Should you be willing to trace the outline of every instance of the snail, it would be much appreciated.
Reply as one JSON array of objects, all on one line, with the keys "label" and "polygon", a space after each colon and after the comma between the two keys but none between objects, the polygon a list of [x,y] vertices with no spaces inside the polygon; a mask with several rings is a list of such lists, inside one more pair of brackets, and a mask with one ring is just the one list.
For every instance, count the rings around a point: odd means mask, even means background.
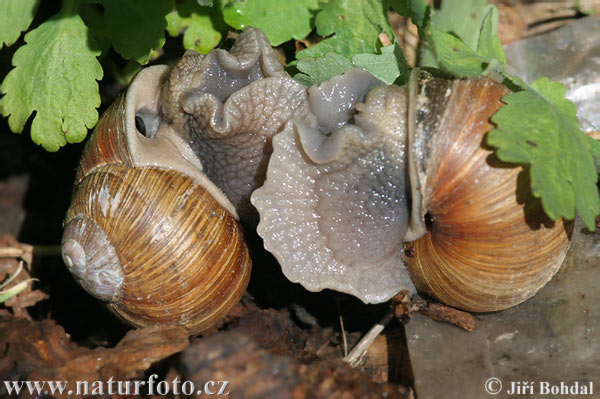
[{"label": "snail", "polygon": [[136,327],[158,323],[185,325],[192,334],[208,329],[236,305],[247,285],[252,265],[241,225],[256,227],[266,249],[274,254],[287,277],[313,291],[331,288],[354,295],[368,303],[384,302],[403,289],[424,291],[451,305],[475,311],[500,310],[525,300],[545,284],[558,269],[569,245],[569,225],[548,222],[536,202],[514,192],[524,185],[517,168],[499,164],[482,145],[483,136],[491,127],[489,120],[507,89],[488,79],[446,81],[415,70],[408,88],[386,85],[365,71],[354,69],[319,86],[306,88],[289,77],[277,60],[263,32],[246,27],[229,52],[217,48],[205,56],[188,51],[174,67],[152,66],[139,71],[124,94],[106,111],[84,149],[77,173],[71,206],[67,212],[62,243],[63,261],[83,288],[107,304],[114,313]]},{"label": "snail", "polygon": [[[264,185],[253,193],[252,202],[261,215],[257,231],[264,240],[264,246],[275,255],[287,277],[313,291],[330,288],[351,294],[368,303],[385,302],[403,289],[413,293],[418,289],[451,306],[477,312],[502,310],[515,305],[534,295],[558,271],[569,247],[572,225],[561,220],[553,223],[545,215],[539,202],[530,195],[528,182],[515,166],[501,163],[484,144],[485,134],[492,128],[490,117],[502,106],[501,98],[509,92],[506,87],[488,78],[453,80],[437,78],[414,69],[407,87],[385,86],[363,71],[352,70],[321,85],[309,88],[309,102],[318,122],[313,127],[299,120],[288,124],[285,130],[273,139],[273,150]],[[350,111],[337,114],[334,121],[329,110],[338,108]],[[370,84],[359,87],[353,82],[369,80]]]},{"label": "snail", "polygon": [[104,114],[85,147],[77,171],[71,205],[67,212],[62,242],[62,255],[65,264],[83,288],[107,304],[108,308],[134,327],[158,323],[184,325],[192,335],[212,326],[239,301],[249,281],[251,262],[240,220],[250,223],[258,217],[247,200],[257,181],[262,181],[270,149],[270,139],[291,118],[309,118],[305,88],[290,78],[279,63],[264,34],[258,30],[246,29],[229,52],[217,49],[205,56],[190,51],[171,69],[165,66],[154,66],[143,69],[133,79],[126,94],[117,100]]}]

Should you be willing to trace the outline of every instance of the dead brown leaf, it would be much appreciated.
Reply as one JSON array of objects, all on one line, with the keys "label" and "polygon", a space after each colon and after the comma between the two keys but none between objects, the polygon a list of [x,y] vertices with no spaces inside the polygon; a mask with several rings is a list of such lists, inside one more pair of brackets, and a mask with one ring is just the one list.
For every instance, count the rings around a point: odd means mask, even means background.
[{"label": "dead brown leaf", "polygon": [[[14,279],[3,289],[9,289],[23,282],[31,279],[31,266],[33,259],[33,246],[20,243],[9,235],[0,235],[0,282],[5,281],[18,272]],[[33,281],[27,284],[26,288],[17,295],[5,301],[4,306],[10,308],[14,317],[20,317],[31,318],[25,308],[35,305],[38,302],[48,298],[48,295],[39,290],[33,290]],[[23,267],[19,273],[21,263]]]},{"label": "dead brown leaf", "polygon": [[107,381],[111,376],[114,380],[124,381],[140,376],[154,363],[182,350],[188,346],[188,332],[181,326],[151,326],[131,331],[113,348],[88,349],[73,343],[62,327],[49,320],[36,322],[24,319],[11,319],[0,324],[0,353],[6,354],[0,361],[0,376],[5,380],[68,381],[74,385],[78,381],[86,381],[91,384],[95,381]]}]

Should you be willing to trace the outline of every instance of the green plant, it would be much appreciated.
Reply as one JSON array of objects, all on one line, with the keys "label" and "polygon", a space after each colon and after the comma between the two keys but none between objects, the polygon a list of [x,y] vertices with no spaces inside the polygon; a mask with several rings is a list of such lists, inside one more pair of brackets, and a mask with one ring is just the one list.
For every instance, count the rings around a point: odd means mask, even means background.
[{"label": "green plant", "polygon": [[[324,39],[298,53],[288,66],[296,79],[306,85],[319,83],[354,67],[364,68],[388,84],[404,84],[408,78],[409,69],[388,21],[387,14],[389,8],[413,20],[426,47],[421,59],[421,65],[458,77],[473,77],[486,75],[503,82],[516,92],[505,97],[506,105],[492,119],[497,126],[488,136],[487,143],[497,149],[497,155],[501,160],[522,165],[530,173],[532,190],[551,219],[574,218],[577,210],[588,228],[593,230],[600,210],[595,163],[600,158],[600,145],[581,132],[574,105],[564,98],[565,90],[562,85],[541,79],[529,85],[506,71],[506,58],[497,36],[497,10],[485,0],[444,0],[440,9],[433,12],[426,0],[304,0],[290,1],[268,0],[63,0],[60,12],[25,35],[25,43],[15,53],[12,62],[14,67],[4,79],[1,90],[0,111],[8,119],[11,130],[20,133],[35,110],[31,128],[32,141],[53,152],[68,143],[80,142],[97,122],[100,99],[97,82],[103,77],[102,59],[111,47],[129,62],[125,75],[129,76],[137,69],[134,64],[146,64],[154,52],[163,47],[166,32],[172,36],[182,35],[183,47],[206,53],[219,44],[229,31],[251,25],[264,30],[273,45],[304,38],[314,30]],[[0,0],[0,42],[10,46],[31,24],[40,0]],[[383,32],[392,42],[384,47],[379,38]]]},{"label": "green plant", "polygon": [[8,289],[3,289],[11,282],[21,273],[23,266],[23,262],[21,261],[17,270],[14,274],[8,277],[4,282],[0,283],[0,303],[3,303],[7,300],[18,295],[20,293],[26,288],[28,283],[32,281],[37,281],[37,279],[28,279],[21,282]]}]

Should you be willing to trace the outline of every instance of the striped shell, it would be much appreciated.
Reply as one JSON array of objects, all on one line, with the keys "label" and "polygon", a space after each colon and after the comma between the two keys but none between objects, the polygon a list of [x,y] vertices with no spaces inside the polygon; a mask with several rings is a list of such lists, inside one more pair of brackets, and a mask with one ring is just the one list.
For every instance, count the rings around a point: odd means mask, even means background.
[{"label": "striped shell", "polygon": [[200,332],[212,326],[238,302],[245,290],[250,277],[251,263],[241,227],[232,206],[218,189],[201,174],[190,152],[185,158],[178,155],[187,151],[185,146],[172,137],[145,138],[135,130],[135,121],[128,117],[128,107],[152,109],[153,104],[144,104],[142,91],[159,85],[166,75],[166,68],[152,67],[140,72],[126,96],[118,100],[107,110],[86,146],[78,171],[71,205],[66,217],[63,238],[63,259],[75,278],[88,292],[106,302],[108,307],[121,318],[135,326],[154,324],[176,324],[186,326],[191,334]]},{"label": "striped shell", "polygon": [[489,79],[442,81],[436,79],[424,80],[420,86],[416,104],[425,102],[420,98],[427,97],[427,104],[434,104],[417,113],[417,139],[413,141],[413,154],[427,154],[417,159],[412,185],[420,187],[422,209],[416,211],[417,220],[425,220],[426,233],[422,238],[405,244],[404,259],[416,287],[449,305],[472,311],[494,311],[508,308],[528,299],[547,283],[560,267],[569,247],[572,224],[560,220],[553,222],[546,217],[539,201],[531,195],[526,173],[520,168],[500,162],[484,144],[485,134],[493,127],[488,120],[502,104],[500,99],[508,92],[505,87]]}]

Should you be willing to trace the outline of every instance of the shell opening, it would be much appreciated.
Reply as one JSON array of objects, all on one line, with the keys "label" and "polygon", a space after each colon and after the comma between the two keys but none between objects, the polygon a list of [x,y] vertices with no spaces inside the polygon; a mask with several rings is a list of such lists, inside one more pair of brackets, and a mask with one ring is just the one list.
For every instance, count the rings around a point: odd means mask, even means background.
[{"label": "shell opening", "polygon": [[188,144],[186,138],[178,136],[173,130],[168,123],[164,123],[164,116],[161,112],[159,106],[162,88],[169,77],[170,68],[163,65],[156,65],[141,70],[132,81],[128,89],[123,108],[113,112],[124,112],[123,124],[120,128],[131,160],[131,166],[140,167],[158,167],[170,170],[175,170],[192,178],[202,186],[211,191],[214,197],[237,219],[238,213],[233,205],[216,185],[207,178],[201,161]]}]

